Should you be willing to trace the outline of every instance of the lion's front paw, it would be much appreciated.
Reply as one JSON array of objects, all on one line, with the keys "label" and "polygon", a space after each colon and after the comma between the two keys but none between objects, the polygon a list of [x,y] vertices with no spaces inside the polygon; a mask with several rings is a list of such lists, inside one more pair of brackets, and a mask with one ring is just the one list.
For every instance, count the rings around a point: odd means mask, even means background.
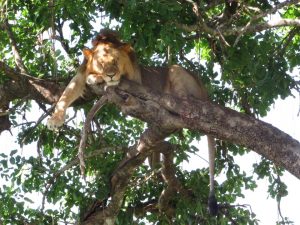
[{"label": "lion's front paw", "polygon": [[49,118],[47,122],[47,126],[49,130],[56,130],[63,125],[64,121],[65,121],[65,117],[64,114],[59,113],[61,114],[54,114]]},{"label": "lion's front paw", "polygon": [[93,85],[103,83],[104,81],[100,75],[94,74],[89,74],[86,79],[86,83],[89,85]]}]

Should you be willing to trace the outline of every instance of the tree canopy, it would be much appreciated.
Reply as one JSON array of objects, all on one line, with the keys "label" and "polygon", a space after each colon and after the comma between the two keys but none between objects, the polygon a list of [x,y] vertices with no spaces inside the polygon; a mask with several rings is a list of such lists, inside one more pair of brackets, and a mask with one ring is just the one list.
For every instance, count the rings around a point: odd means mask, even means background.
[{"label": "tree canopy", "polygon": [[[269,194],[279,202],[287,194],[286,185],[279,179],[285,169],[300,179],[300,143],[281,131],[257,119],[265,116],[276,99],[291,96],[293,91],[299,92],[300,38],[300,6],[298,0],[249,0],[245,1],[231,0],[173,0],[90,0],[84,1],[58,0],[40,1],[2,0],[0,4],[0,133],[8,129],[16,136],[17,150],[1,146],[0,163],[0,178],[3,182],[0,186],[0,224],[161,224],[259,224],[251,208],[235,204],[237,197],[243,197],[243,189],[255,190],[257,186],[255,177],[268,179],[270,183]],[[52,113],[53,106],[74,74],[82,59],[82,50],[102,28],[116,29],[123,41],[131,43],[141,64],[155,66],[179,64],[196,74],[207,86],[212,103],[190,100],[183,101],[155,93],[124,80],[116,89],[103,90],[103,86],[88,87],[85,95],[74,103],[66,123],[58,132],[49,131],[45,125],[46,117]],[[194,157],[202,151],[195,146],[204,134],[211,134],[217,138],[216,173],[226,175],[226,180],[215,185],[219,207],[218,217],[209,216],[207,209],[209,175],[207,167],[189,171],[181,167],[182,162]],[[234,156],[247,154],[251,149],[262,155],[261,161],[253,165],[254,173],[250,175],[240,170]],[[87,136],[84,152],[85,174],[81,174],[78,148],[83,136]],[[161,162],[153,167],[143,161],[156,150],[163,155]],[[87,120],[91,124],[90,131],[85,133],[89,123],[84,124],[91,109],[96,110],[94,104],[98,97],[102,106],[98,113]],[[36,154],[24,153],[21,148],[27,145],[34,146]],[[40,193],[41,202],[34,205],[30,196]],[[168,132],[168,128],[161,131],[158,127],[177,128],[180,132]],[[289,219],[282,217],[278,224],[290,224]],[[137,143],[144,143],[143,147],[137,150]],[[29,120],[34,112],[34,120]]]}]

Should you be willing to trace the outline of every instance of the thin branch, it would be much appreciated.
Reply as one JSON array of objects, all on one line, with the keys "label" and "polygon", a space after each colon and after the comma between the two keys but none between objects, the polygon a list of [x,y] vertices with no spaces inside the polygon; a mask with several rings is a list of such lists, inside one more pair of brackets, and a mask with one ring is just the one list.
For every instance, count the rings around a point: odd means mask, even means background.
[{"label": "thin branch", "polygon": [[[2,61],[0,61],[0,70],[4,72],[5,76],[6,75],[15,81],[5,83],[5,85],[0,85],[0,108],[3,102],[8,102],[11,100],[21,98],[29,93],[31,99],[33,99],[37,101],[41,101],[47,103],[51,103],[57,102],[63,90],[63,87],[59,86],[57,83],[50,80],[37,78],[25,73],[20,72],[10,67]],[[12,90],[6,86],[15,87],[15,90]],[[11,97],[15,95],[17,97]]]},{"label": "thin branch", "polygon": [[299,28],[298,27],[296,28],[291,29],[291,30],[282,41],[279,45],[276,51],[278,55],[284,55],[287,48],[292,41],[295,36],[299,32]]},{"label": "thin branch", "polygon": [[298,110],[297,117],[299,117],[300,113],[300,91],[298,89],[298,100],[299,98]]},{"label": "thin branch", "polygon": [[[238,35],[242,34],[260,32],[269,29],[290,26],[300,27],[300,19],[281,19],[279,20],[267,21],[267,22],[255,24],[250,26],[243,26],[231,28],[219,28],[219,31],[216,30],[211,28],[207,27],[206,28],[202,27],[201,28],[203,32],[206,32],[214,36],[219,36],[221,32],[222,36]],[[179,23],[175,24],[178,28],[182,29],[188,32],[193,32],[198,30],[198,26],[194,25],[189,26],[184,24],[177,24]]]},{"label": "thin branch", "polygon": [[[189,26],[184,24],[174,24],[178,27],[188,32],[201,31],[205,32],[214,36],[218,36],[221,34],[224,36],[234,35],[238,35],[236,42],[237,43],[240,38],[243,34],[248,33],[259,32],[264,30],[286,26],[295,26],[300,27],[300,19],[279,19],[281,20],[263,22],[252,25],[253,22],[258,20],[268,15],[276,12],[284,7],[295,4],[299,3],[299,0],[291,0],[280,3],[274,7],[270,9],[256,15],[252,17],[246,25],[238,27],[229,28],[219,27],[219,30],[211,27],[207,26],[205,22],[200,20],[199,24]],[[185,0],[188,2],[193,4],[193,9],[195,9],[196,3],[191,0]],[[194,11],[196,15],[200,16],[198,11]]]},{"label": "thin branch", "polygon": [[213,33],[215,32],[214,29],[213,29],[208,26],[207,25],[204,20],[201,14],[200,15],[199,7],[198,3],[192,0],[184,0],[187,2],[191,4],[192,4],[193,8],[193,12],[194,12],[197,18],[197,22],[196,27],[198,31],[201,31],[202,30],[208,33]]},{"label": "thin branch", "polygon": [[259,19],[264,17],[270,14],[274,14],[276,12],[280,9],[284,8],[284,7],[299,3],[300,1],[298,0],[289,0],[285,1],[276,5],[276,6],[257,15],[256,15],[253,17],[251,19],[252,22]]},{"label": "thin branch", "polygon": [[237,34],[239,34],[234,44],[235,47],[243,34],[244,35],[246,33],[259,32],[273,28],[275,28],[287,26],[291,26],[300,27],[300,19],[282,19],[278,20],[268,21],[264,23],[260,23],[255,25],[251,25],[251,22],[253,21],[249,21],[249,22],[246,26],[237,28],[238,29],[233,29],[232,32],[234,32]]},{"label": "thin branch", "polygon": [[21,73],[25,73],[26,74],[28,73],[23,61],[19,52],[19,51],[16,40],[15,39],[13,32],[9,23],[7,19],[5,19],[4,22],[4,27],[7,33],[10,40],[12,46],[12,50],[14,55],[16,66],[20,69]]},{"label": "thin branch", "polygon": [[[48,181],[46,185],[45,190],[43,193],[43,197],[41,209],[41,212],[43,212],[45,201],[45,199],[50,189],[55,183],[58,178],[66,171],[73,167],[78,165],[80,162],[79,157],[75,158],[69,162],[64,166],[56,172],[53,175]],[[85,156],[85,159],[93,158],[97,156],[102,155],[105,153],[115,151],[119,151],[124,152],[128,151],[128,149],[123,147],[103,147],[90,153]]]},{"label": "thin branch", "polygon": [[49,0],[48,4],[49,10],[51,15],[49,19],[49,23],[51,26],[51,28],[49,30],[49,35],[51,44],[50,53],[53,59],[53,64],[51,68],[52,75],[53,77],[57,77],[57,68],[58,68],[55,51],[55,41],[54,37],[56,36],[55,21],[55,0]]},{"label": "thin branch", "polygon": [[63,26],[64,22],[63,20],[61,24],[58,20],[57,29],[59,36],[52,37],[54,38],[59,41],[60,41],[63,48],[68,55],[70,55],[70,47],[67,40],[64,38],[63,31]]},{"label": "thin branch", "polygon": [[163,179],[167,186],[166,187],[162,192],[159,198],[158,205],[158,207],[160,211],[165,213],[168,217],[170,219],[174,216],[174,212],[172,208],[168,206],[170,202],[177,192],[177,184],[178,184],[177,180],[175,176],[175,169],[173,165],[173,154],[169,152],[165,152],[164,154],[163,152],[163,160],[162,175]]},{"label": "thin branch", "polygon": [[108,100],[107,96],[105,95],[103,96],[102,96],[92,108],[89,112],[86,119],[82,132],[82,136],[81,138],[79,147],[78,152],[78,156],[80,164],[80,168],[82,176],[84,176],[85,171],[84,152],[86,146],[87,136],[90,131],[90,124],[96,113],[105,105]]},{"label": "thin branch", "polygon": [[150,200],[146,202],[142,202],[130,207],[131,206],[127,207],[127,211],[131,212],[136,216],[134,217],[140,218],[144,216],[147,212],[158,212],[157,200]]},{"label": "thin branch", "polygon": [[17,102],[13,107],[8,109],[4,111],[0,111],[0,117],[3,116],[8,115],[15,112],[17,108],[23,104],[24,102],[28,100],[29,95],[27,95],[20,99],[21,100]]}]

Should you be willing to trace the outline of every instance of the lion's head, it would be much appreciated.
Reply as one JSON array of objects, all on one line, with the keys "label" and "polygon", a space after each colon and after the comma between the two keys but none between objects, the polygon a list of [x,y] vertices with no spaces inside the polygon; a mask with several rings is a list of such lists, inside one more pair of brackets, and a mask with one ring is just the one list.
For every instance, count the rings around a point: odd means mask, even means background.
[{"label": "lion's head", "polygon": [[112,31],[104,30],[93,40],[93,49],[84,49],[83,53],[87,61],[86,67],[87,77],[87,83],[90,84],[97,83],[98,81],[103,79],[107,84],[107,86],[111,86],[118,85],[122,76],[124,76],[131,80],[133,79],[127,76],[132,76],[135,74],[135,70],[134,53],[132,48],[129,44],[121,42],[118,38],[116,34]]}]

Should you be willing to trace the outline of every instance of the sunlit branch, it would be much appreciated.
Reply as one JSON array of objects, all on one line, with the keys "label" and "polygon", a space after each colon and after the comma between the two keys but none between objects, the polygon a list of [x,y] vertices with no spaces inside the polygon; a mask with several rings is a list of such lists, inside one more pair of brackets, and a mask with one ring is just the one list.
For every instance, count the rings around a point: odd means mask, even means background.
[{"label": "sunlit branch", "polygon": [[85,150],[88,133],[90,132],[90,124],[96,113],[104,106],[107,101],[108,100],[106,95],[103,95],[92,108],[89,112],[86,119],[82,132],[82,136],[81,138],[79,147],[78,152],[78,158],[79,158],[81,174],[84,176],[85,165],[84,158],[85,158],[84,154],[84,150]]}]

